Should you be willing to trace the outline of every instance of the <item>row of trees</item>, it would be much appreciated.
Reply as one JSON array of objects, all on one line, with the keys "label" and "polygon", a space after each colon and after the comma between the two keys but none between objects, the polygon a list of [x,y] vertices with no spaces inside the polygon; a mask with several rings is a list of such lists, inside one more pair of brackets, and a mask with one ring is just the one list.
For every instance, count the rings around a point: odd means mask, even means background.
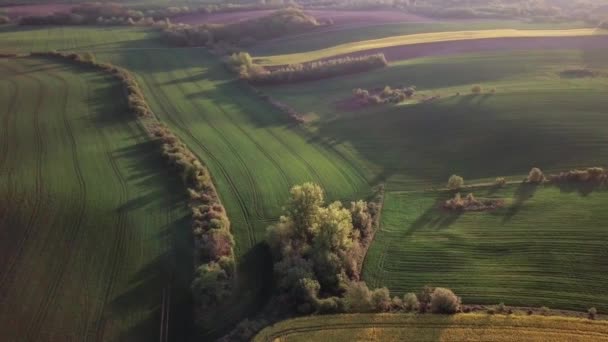
[{"label": "row of trees", "polygon": [[109,64],[96,62],[93,55],[89,53],[80,54],[52,53],[34,53],[35,56],[47,56],[63,58],[104,71],[119,80],[127,92],[129,109],[139,117],[143,126],[152,138],[159,142],[163,157],[183,182],[189,195],[189,206],[191,210],[192,228],[194,236],[197,267],[191,289],[197,305],[196,309],[201,312],[210,310],[210,308],[221,303],[232,291],[235,273],[234,240],[230,230],[230,222],[207,169],[182,141],[154,116],[134,76],[124,69]]},{"label": "row of trees", "polygon": [[172,44],[180,46],[211,46],[219,43],[244,46],[250,45],[256,41],[274,38],[293,33],[306,31],[314,28],[320,25],[315,18],[294,7],[290,7],[284,9],[278,10],[266,16],[230,24],[205,24],[197,26],[193,26],[181,24],[171,26],[164,31],[165,38]]},{"label": "row of trees", "polygon": [[356,57],[350,57],[350,56],[301,64],[295,64],[273,69],[268,69],[258,65],[253,64],[251,56],[245,52],[241,52],[231,55],[227,60],[228,65],[234,70],[238,72],[240,77],[248,81],[253,84],[271,85],[318,80],[343,75],[368,71],[374,69],[386,67],[388,64],[385,57],[382,53]]},{"label": "row of trees", "polygon": [[414,96],[417,87],[413,86],[400,88],[392,88],[387,85],[380,91],[376,91],[376,92],[360,88],[353,89],[353,96],[361,105],[373,104],[396,103],[402,102]]}]

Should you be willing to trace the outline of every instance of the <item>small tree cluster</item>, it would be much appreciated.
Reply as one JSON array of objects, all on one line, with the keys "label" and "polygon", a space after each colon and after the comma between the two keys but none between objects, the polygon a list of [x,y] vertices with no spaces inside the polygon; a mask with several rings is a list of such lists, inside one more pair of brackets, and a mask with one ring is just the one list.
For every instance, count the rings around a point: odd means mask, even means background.
[{"label": "small tree cluster", "polygon": [[463,187],[464,185],[464,181],[463,177],[456,175],[452,175],[449,179],[447,185],[448,189],[453,190],[457,190]]},{"label": "small tree cluster", "polygon": [[385,86],[381,92],[375,93],[371,92],[368,90],[359,88],[353,89],[353,95],[356,100],[362,104],[373,104],[396,103],[402,102],[410,98],[415,94],[416,88],[413,86],[401,88],[392,88],[389,86]]},{"label": "small tree cluster", "polygon": [[369,205],[362,201],[352,203],[350,209],[344,208],[340,202],[334,202],[325,206],[323,189],[312,182],[292,187],[290,194],[290,198],[285,208],[285,212],[277,224],[268,228],[267,239],[275,260],[274,268],[279,290],[299,312],[308,313],[313,311],[324,312],[338,312],[346,310],[340,296],[346,291],[350,283],[359,280],[358,265],[361,235],[369,234],[370,219]]},{"label": "small tree cluster", "polygon": [[363,72],[379,68],[386,67],[388,64],[383,54],[377,54],[354,57],[345,57],[319,61],[302,64],[295,64],[286,66],[271,70],[257,66],[248,68],[247,73],[241,72],[240,76],[253,84],[273,85],[280,84],[310,81],[334,77],[349,74]]},{"label": "small tree cluster", "polygon": [[538,168],[534,167],[530,171],[526,180],[529,183],[536,183],[534,184],[542,183],[545,179],[545,177],[542,171]]},{"label": "small tree cluster", "polygon": [[498,187],[502,187],[506,185],[507,181],[506,182],[506,178],[502,177],[497,177],[494,182],[494,186]]},{"label": "small tree cluster", "polygon": [[483,90],[484,89],[480,86],[482,85],[474,85],[473,87],[472,85],[471,92],[473,94],[481,94]]}]

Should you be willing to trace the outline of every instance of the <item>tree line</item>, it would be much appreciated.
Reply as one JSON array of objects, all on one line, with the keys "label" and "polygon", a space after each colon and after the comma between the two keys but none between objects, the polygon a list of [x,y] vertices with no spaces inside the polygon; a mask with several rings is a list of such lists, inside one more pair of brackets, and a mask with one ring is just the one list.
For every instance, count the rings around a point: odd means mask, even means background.
[{"label": "tree line", "polygon": [[207,169],[193,152],[165,125],[156,119],[143,94],[134,76],[128,70],[106,63],[96,62],[94,56],[88,52],[80,54],[55,52],[30,53],[35,56],[60,58],[103,71],[120,81],[125,90],[130,111],[137,115],[143,127],[150,137],[159,143],[162,155],[176,175],[181,178],[189,196],[188,202],[191,213],[191,227],[194,238],[196,268],[194,279],[191,285],[192,294],[195,300],[195,312],[201,313],[211,310],[232,294],[235,274],[234,239],[231,232],[229,220]]},{"label": "tree line", "polygon": [[294,64],[270,69],[254,64],[250,55],[245,52],[233,53],[226,61],[231,69],[239,73],[239,77],[253,84],[266,85],[272,85],[310,81],[317,80],[350,74],[369,71],[374,69],[386,67],[388,63],[383,53],[354,57],[350,56],[318,61],[302,64]]}]

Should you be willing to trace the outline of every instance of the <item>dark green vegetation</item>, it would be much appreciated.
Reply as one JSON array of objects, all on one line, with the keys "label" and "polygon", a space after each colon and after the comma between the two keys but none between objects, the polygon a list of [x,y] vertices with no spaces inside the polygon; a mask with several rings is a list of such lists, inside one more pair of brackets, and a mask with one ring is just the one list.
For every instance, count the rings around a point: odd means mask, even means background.
[{"label": "dark green vegetation", "polygon": [[608,297],[603,289],[607,287],[606,242],[608,238],[607,215],[604,209],[608,194],[603,190],[594,191],[582,184],[570,183],[558,186],[517,184],[500,189],[488,188],[473,190],[476,195],[491,198],[504,198],[507,202],[506,207],[486,212],[453,212],[440,209],[442,202],[451,196],[446,192],[401,192],[387,193],[383,212],[381,229],[368,253],[363,277],[372,285],[387,286],[397,294],[415,290],[428,282],[438,286],[449,286],[462,297],[464,303],[494,304],[501,302],[511,305],[575,309],[583,311],[593,306],[602,311],[608,310]]},{"label": "dark green vegetation", "polygon": [[0,330],[3,339],[9,341],[47,340],[52,338],[80,340],[91,339],[148,341],[160,337],[164,340],[182,339],[189,332],[190,309],[188,290],[192,266],[191,242],[184,196],[179,183],[172,182],[156,146],[150,142],[127,108],[120,84],[104,74],[46,59],[20,58],[0,60],[1,113],[0,188],[1,209],[0,214],[0,237],[3,264],[0,281]]}]

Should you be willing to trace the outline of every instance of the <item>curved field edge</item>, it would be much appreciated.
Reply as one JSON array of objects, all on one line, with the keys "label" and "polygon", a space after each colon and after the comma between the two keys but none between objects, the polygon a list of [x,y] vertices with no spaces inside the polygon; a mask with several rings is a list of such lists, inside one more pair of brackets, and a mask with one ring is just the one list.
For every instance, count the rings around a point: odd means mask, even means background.
[{"label": "curved field edge", "polygon": [[271,66],[302,63],[365,51],[391,47],[417,44],[442,42],[485,39],[506,38],[531,38],[554,37],[575,37],[598,36],[608,35],[608,31],[592,28],[584,28],[582,29],[546,30],[526,30],[508,29],[465,31],[442,32],[424,33],[404,35],[378,39],[348,43],[338,45],[324,49],[299,53],[269,56],[255,56],[254,62],[264,66]]},{"label": "curved field edge", "polygon": [[367,340],[380,341],[506,341],[544,341],[549,340],[558,342],[575,341],[608,341],[608,322],[556,316],[545,317],[541,316],[511,316],[476,314],[460,314],[452,316],[401,314],[346,314],[342,315],[315,316],[286,320],[264,329],[254,338],[253,342],[300,341],[324,340],[341,341]]},{"label": "curved field edge", "polygon": [[[11,132],[7,139],[11,141],[7,167],[0,170],[0,200],[3,204],[0,214],[0,241],[14,246],[2,250],[9,255],[3,269],[0,290],[0,330],[5,341],[122,339],[138,341],[158,338],[159,328],[162,336],[178,338],[185,331],[189,305],[182,307],[191,269],[191,257],[182,258],[184,241],[179,222],[185,210],[180,205],[184,196],[174,194],[174,184],[166,179],[159,155],[152,153],[141,129],[128,113],[119,84],[104,74],[38,58],[0,59],[2,71],[1,84],[15,84],[16,100],[8,103],[9,111],[3,112]],[[165,317],[171,311],[171,326],[159,327],[162,310]],[[145,292],[149,300],[144,304],[134,298]]]}]

